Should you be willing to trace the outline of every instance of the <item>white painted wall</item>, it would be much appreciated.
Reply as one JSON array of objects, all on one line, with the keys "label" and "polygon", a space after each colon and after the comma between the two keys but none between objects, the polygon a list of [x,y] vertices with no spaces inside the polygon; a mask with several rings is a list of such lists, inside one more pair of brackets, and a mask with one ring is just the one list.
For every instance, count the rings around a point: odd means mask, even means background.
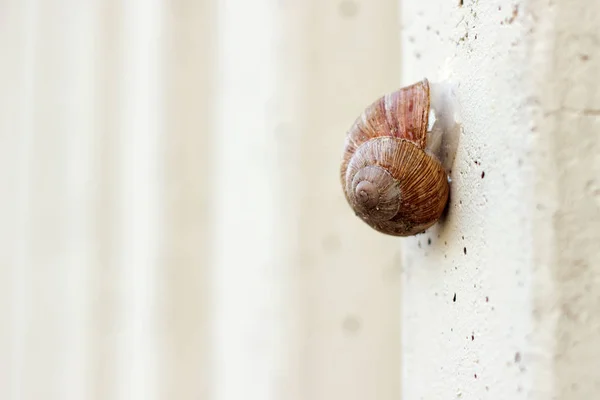
[{"label": "white painted wall", "polygon": [[[600,394],[599,254],[596,248],[600,233],[599,132],[600,5],[584,0],[463,1],[430,0],[332,1],[155,0],[151,1],[5,0],[0,3],[0,219],[0,399],[354,399],[594,399]],[[353,216],[342,195],[338,174],[344,132],[365,106],[380,95],[423,78],[453,85],[462,129],[452,170],[452,197],[447,216],[425,235],[405,240],[379,235]]]},{"label": "white painted wall", "polygon": [[454,83],[462,127],[457,154],[452,169],[452,198],[447,217],[426,235],[403,241],[403,391],[405,399],[591,399],[600,397],[599,353],[600,349],[600,287],[597,282],[600,275],[600,217],[598,181],[600,162],[600,85],[597,77],[600,70],[600,3],[581,0],[565,2],[543,1],[463,1],[405,1],[402,8],[403,80],[406,84],[425,76]]}]

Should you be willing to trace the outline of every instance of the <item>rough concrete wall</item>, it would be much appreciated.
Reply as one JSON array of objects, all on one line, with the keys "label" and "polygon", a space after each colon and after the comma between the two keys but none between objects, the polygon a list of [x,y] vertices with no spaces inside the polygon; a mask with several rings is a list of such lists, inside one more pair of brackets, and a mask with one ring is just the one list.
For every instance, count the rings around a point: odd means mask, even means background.
[{"label": "rough concrete wall", "polygon": [[447,216],[427,234],[404,241],[403,332],[403,392],[406,399],[450,398],[477,399],[588,399],[600,397],[600,371],[597,367],[600,348],[600,285],[600,255],[599,165],[600,89],[596,74],[600,67],[599,4],[587,1],[557,2],[541,0],[521,1],[426,1],[406,0],[402,3],[403,31],[403,81],[408,84],[425,76],[434,81],[446,80],[454,85],[462,129],[452,171],[451,201]]},{"label": "rough concrete wall", "polygon": [[[536,120],[539,124],[538,143],[550,134],[550,139],[539,155],[536,210],[542,221],[536,226],[553,233],[552,240],[546,247],[537,246],[537,253],[546,253],[550,248],[550,278],[554,285],[554,295],[546,301],[537,316],[555,319],[554,339],[555,343],[553,374],[555,380],[553,393],[557,399],[588,399],[600,397],[600,288],[600,168],[600,40],[600,3],[581,0],[572,2],[558,2],[549,7],[548,3],[539,0],[532,9],[539,19],[550,19],[553,25],[552,39],[554,46],[547,63],[547,70],[534,81],[540,91]],[[543,189],[554,186],[555,199],[549,202],[544,199],[549,196]],[[534,39],[543,42],[547,36],[540,32]],[[537,284],[537,293],[543,293],[548,288]]]}]

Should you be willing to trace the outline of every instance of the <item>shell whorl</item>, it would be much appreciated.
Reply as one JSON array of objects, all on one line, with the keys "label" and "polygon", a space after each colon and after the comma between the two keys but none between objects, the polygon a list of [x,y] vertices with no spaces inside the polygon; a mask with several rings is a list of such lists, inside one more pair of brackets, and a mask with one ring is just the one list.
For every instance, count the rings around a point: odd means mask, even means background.
[{"label": "shell whorl", "polygon": [[397,214],[400,201],[400,188],[396,179],[384,168],[378,165],[366,165],[358,169],[356,174],[347,176],[352,181],[347,183],[349,186],[355,207],[358,214],[373,221],[385,221],[391,219]]},{"label": "shell whorl", "polygon": [[380,98],[368,107],[356,121],[346,136],[345,149],[341,170],[341,178],[346,198],[358,216],[378,231],[397,236],[406,236],[421,232],[435,223],[445,208],[449,192],[446,172],[439,161],[425,150],[427,143],[427,129],[429,113],[429,85],[427,80],[422,81]]}]

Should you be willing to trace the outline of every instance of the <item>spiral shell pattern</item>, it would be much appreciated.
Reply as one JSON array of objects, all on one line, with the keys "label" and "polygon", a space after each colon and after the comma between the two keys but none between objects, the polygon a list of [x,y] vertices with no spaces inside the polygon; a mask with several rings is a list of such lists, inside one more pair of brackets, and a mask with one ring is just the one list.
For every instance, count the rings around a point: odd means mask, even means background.
[{"label": "spiral shell pattern", "polygon": [[449,194],[449,188],[446,171],[434,155],[426,152],[427,130],[429,111],[429,87],[427,79],[379,99],[366,109],[347,133],[341,171],[341,178],[346,198],[356,214],[369,225],[380,232],[396,236],[408,236],[422,232],[436,222],[444,211]]}]

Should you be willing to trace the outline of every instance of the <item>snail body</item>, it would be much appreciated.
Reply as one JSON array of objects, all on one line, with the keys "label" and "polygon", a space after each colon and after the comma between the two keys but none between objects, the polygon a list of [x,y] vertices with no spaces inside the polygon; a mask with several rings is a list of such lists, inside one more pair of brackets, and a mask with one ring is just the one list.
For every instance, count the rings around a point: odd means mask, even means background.
[{"label": "snail body", "polygon": [[382,233],[395,236],[409,236],[421,233],[437,222],[444,210],[449,196],[449,186],[447,173],[439,160],[427,146],[427,132],[430,108],[430,89],[428,79],[419,82],[382,97],[370,105],[355,122],[346,135],[341,172],[341,181],[346,199],[356,215],[373,228]]}]

